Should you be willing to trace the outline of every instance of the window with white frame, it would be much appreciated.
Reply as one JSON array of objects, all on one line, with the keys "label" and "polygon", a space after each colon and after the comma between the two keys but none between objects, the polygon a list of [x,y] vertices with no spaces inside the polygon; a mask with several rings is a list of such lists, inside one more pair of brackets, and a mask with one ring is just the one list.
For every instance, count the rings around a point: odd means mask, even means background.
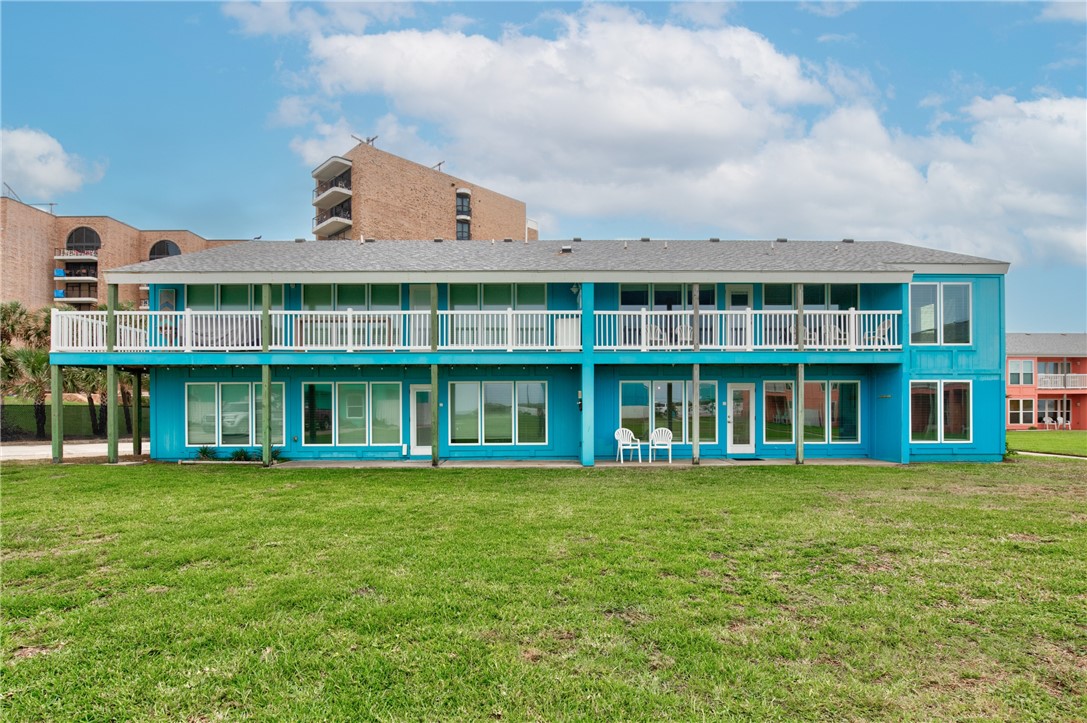
[{"label": "window with white frame", "polygon": [[1035,420],[1034,413],[1034,399],[1008,399],[1008,424],[1034,424]]},{"label": "window with white frame", "polygon": [[[805,382],[803,407],[801,421],[805,444],[856,443],[860,441],[860,381],[810,380]],[[764,407],[763,422],[764,442],[769,443],[792,443],[795,438],[793,432],[794,387],[791,381],[772,381],[764,383]]]},{"label": "window with white frame", "polygon": [[401,384],[397,382],[365,381],[353,382],[302,382],[302,410],[303,444],[309,446],[381,446],[401,444],[402,411],[401,406]]},{"label": "window with white frame", "polygon": [[309,311],[326,311],[351,309],[357,311],[397,311],[401,309],[400,294],[400,286],[396,284],[304,284],[302,291],[302,309]]},{"label": "window with white frame", "polygon": [[[619,284],[619,309],[625,311],[639,311],[644,308],[655,311],[677,311],[693,309],[693,284],[642,284]],[[699,305],[701,310],[713,310],[716,306],[716,284],[706,282],[699,285]]]},{"label": "window with white frame", "polygon": [[1034,381],[1034,360],[1009,360],[1008,365],[1008,385],[1033,385]]},{"label": "window with white frame", "polygon": [[449,415],[450,443],[454,445],[547,445],[547,381],[456,381],[449,383]]},{"label": "window with white frame", "polygon": [[620,407],[619,412],[620,426],[631,430],[636,438],[647,441],[654,429],[666,428],[672,431],[674,443],[690,444],[693,437],[693,414],[699,413],[699,440],[704,443],[715,444],[717,440],[717,383],[712,381],[700,382],[698,400],[694,398],[692,381],[655,380],[643,381],[620,381]]},{"label": "window with white frame", "polygon": [[938,380],[934,381],[910,381],[910,441],[920,443],[969,443],[972,439],[972,385],[971,381]]},{"label": "window with white frame", "polygon": [[[185,307],[195,311],[241,311],[262,310],[263,285],[227,284],[194,284],[186,286]],[[282,284],[272,284],[271,289],[272,294],[271,309],[281,310],[284,308]]]},{"label": "window with white frame", "polygon": [[1038,364],[1038,372],[1041,374],[1067,374],[1071,373],[1071,363],[1062,361],[1040,361]]},{"label": "window with white frame", "polygon": [[[262,416],[263,386],[260,382],[195,382],[185,384],[186,446],[253,446],[263,444]],[[271,387],[272,445],[282,445],[285,437],[284,382],[274,382]]]},{"label": "window with white frame", "polygon": [[1057,423],[1058,417],[1067,422],[1071,422],[1071,399],[1042,398],[1037,399],[1037,412],[1036,419],[1038,424],[1045,424],[1047,419],[1052,423]]},{"label": "window with white frame", "polygon": [[910,284],[910,323],[911,345],[967,345],[971,343],[972,309],[971,295],[972,285],[968,282],[919,282]]}]

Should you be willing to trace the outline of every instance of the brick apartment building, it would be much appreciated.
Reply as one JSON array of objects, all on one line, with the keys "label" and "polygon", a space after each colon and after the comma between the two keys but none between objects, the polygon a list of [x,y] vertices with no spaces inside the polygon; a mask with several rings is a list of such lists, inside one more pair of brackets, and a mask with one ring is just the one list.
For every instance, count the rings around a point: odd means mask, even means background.
[{"label": "brick apartment building", "polygon": [[[311,173],[317,184],[312,197],[316,238],[378,238],[389,240],[445,238],[452,239],[538,239],[538,229],[527,219],[525,203],[464,180],[360,143],[342,157],[331,157]],[[0,200],[0,301],[18,300],[31,310],[56,303],[87,309],[106,302],[106,285],[102,280],[104,271],[144,261],[231,244],[238,240],[209,240],[187,230],[142,230],[107,216],[57,216],[4,195]],[[120,301],[147,307],[146,290],[128,286],[119,288]]]},{"label": "brick apartment building", "polygon": [[[106,302],[106,286],[102,275],[104,271],[142,261],[203,250],[237,242],[233,240],[208,240],[188,230],[142,230],[107,216],[58,216],[6,196],[0,199],[0,266],[3,270],[0,280],[0,301],[20,301],[26,308],[35,309],[56,303],[87,309]],[[120,290],[119,301],[146,305],[146,291],[132,287]]]},{"label": "brick apartment building", "polygon": [[333,156],[312,171],[315,184],[312,203],[314,208],[313,233],[319,239],[351,239],[414,240],[439,238],[465,240],[476,239],[538,239],[538,227],[527,218],[525,203],[464,180],[380,150],[367,143],[360,143],[342,156]]}]

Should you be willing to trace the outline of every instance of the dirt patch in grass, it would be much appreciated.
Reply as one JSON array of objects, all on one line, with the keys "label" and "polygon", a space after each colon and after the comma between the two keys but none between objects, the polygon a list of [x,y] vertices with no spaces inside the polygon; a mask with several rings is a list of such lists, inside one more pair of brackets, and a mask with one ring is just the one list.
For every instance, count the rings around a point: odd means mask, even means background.
[{"label": "dirt patch in grass", "polygon": [[634,608],[626,608],[622,609],[609,609],[604,611],[605,618],[612,620],[619,620],[629,625],[635,625],[647,622],[653,620],[653,616]]},{"label": "dirt patch in grass", "polygon": [[48,654],[58,651],[64,647],[64,642],[49,646],[21,646],[12,653],[13,660],[26,659]]},{"label": "dirt patch in grass", "polygon": [[534,663],[539,662],[544,656],[544,652],[535,648],[527,648],[521,650],[520,656],[523,661]]}]

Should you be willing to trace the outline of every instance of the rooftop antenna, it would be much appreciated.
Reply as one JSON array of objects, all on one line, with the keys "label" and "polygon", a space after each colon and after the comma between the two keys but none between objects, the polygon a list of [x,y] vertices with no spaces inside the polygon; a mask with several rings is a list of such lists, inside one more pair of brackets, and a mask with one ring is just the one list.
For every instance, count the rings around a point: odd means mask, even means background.
[{"label": "rooftop antenna", "polygon": [[442,168],[443,164],[444,166],[445,161],[443,160],[431,167],[434,170],[441,172]]},{"label": "rooftop antenna", "polygon": [[3,188],[5,192],[5,195],[9,195],[17,201],[22,202],[21,198],[18,195],[7,182],[3,182]]}]

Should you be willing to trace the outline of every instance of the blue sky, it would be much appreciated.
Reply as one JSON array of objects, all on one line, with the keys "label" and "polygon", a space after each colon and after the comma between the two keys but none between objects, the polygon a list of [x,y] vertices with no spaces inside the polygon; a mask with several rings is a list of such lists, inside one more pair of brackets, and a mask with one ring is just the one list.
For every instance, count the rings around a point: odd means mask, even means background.
[{"label": "blue sky", "polygon": [[350,135],[379,135],[377,146],[524,199],[545,237],[841,238],[890,239],[1009,260],[1007,327],[1014,331],[1087,331],[1087,135],[1085,3],[429,3],[20,3],[1,3],[3,177],[26,202],[56,202],[58,214],[105,214],[147,229],[188,228],[209,238],[310,237],[310,168],[353,145]]}]

